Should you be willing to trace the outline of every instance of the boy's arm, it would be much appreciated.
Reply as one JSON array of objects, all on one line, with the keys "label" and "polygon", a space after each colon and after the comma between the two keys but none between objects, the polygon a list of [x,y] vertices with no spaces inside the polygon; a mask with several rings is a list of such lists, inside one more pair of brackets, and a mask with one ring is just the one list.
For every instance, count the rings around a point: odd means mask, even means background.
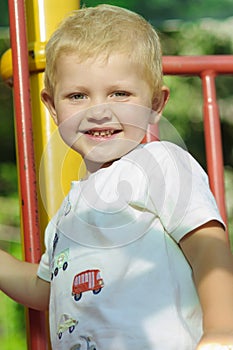
[{"label": "boy's arm", "polygon": [[206,347],[203,345],[218,343],[218,344],[233,345],[233,257],[230,251],[229,245],[226,239],[226,235],[220,223],[216,221],[212,221],[191,232],[181,240],[180,245],[193,270],[193,274],[203,312],[203,336],[197,349],[200,350]]},{"label": "boy's arm", "polygon": [[48,310],[50,288],[50,283],[43,280],[38,277],[37,274],[38,265],[18,260],[4,251],[0,250],[0,288],[3,292],[16,301],[28,307],[39,310]]}]

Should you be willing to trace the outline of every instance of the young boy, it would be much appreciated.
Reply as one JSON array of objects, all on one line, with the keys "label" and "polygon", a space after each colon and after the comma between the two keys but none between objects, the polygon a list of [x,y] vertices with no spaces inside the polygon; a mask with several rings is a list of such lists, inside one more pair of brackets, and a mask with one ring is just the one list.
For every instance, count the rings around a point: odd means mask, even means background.
[{"label": "young boy", "polygon": [[0,253],[0,288],[17,301],[32,308],[43,310],[50,308],[50,327],[53,350],[66,349],[129,350],[134,349],[185,350],[200,349],[233,349],[233,279],[232,256],[225,237],[224,226],[209,188],[206,174],[197,163],[187,152],[168,142],[153,142],[145,145],[141,144],[149,124],[157,123],[170,93],[162,81],[161,54],[158,36],[150,24],[136,14],[114,6],[101,5],[95,8],[85,8],[71,14],[60,26],[47,44],[46,57],[45,87],[41,95],[56,124],[62,137],[67,144],[82,155],[87,171],[86,178],[72,183],[71,189],[58,212],[48,225],[45,238],[46,249],[39,266],[16,260],[4,252]]}]

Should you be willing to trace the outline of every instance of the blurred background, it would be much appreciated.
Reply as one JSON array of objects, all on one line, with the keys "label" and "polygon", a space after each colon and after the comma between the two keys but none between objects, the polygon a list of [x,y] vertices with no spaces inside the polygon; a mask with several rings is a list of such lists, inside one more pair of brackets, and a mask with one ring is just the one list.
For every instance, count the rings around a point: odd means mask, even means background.
[{"label": "blurred background", "polygon": [[[145,1],[135,0],[101,1],[87,0],[81,2],[81,6],[94,6],[101,3],[106,3],[124,7],[139,13],[152,23],[158,31],[160,36],[164,55],[210,55],[233,54],[233,0],[194,0],[151,0]],[[0,79],[0,247],[10,252],[18,257],[22,257],[20,239],[20,225],[14,133],[14,122],[12,90]],[[204,168],[206,163],[205,157],[202,114],[202,99],[201,82],[199,78],[182,77],[165,77],[165,83],[170,87],[171,93],[170,101],[165,109],[164,116],[174,128],[188,149]],[[216,86],[221,118],[227,206],[231,243],[233,248],[233,103],[232,99],[233,91],[233,76],[222,76],[216,78]],[[0,320],[0,346],[2,350],[22,350],[26,349],[24,309],[19,305],[0,293],[0,303],[1,307]],[[10,46],[8,10],[7,0],[0,0],[0,57]]]}]

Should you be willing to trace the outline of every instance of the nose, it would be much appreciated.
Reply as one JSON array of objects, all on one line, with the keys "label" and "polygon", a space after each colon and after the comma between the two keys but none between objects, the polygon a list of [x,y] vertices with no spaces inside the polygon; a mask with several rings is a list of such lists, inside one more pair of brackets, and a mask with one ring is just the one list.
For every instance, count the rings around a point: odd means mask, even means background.
[{"label": "nose", "polygon": [[88,109],[86,116],[89,122],[94,122],[100,124],[104,123],[112,119],[112,112],[110,106],[107,104],[98,104],[100,105],[96,105]]}]

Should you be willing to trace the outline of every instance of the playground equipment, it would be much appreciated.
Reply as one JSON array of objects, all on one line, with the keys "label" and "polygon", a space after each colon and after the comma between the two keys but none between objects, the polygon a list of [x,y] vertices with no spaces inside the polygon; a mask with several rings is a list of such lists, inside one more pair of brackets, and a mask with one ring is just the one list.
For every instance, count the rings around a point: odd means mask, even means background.
[{"label": "playground equipment", "polygon": [[[72,151],[67,149],[56,136],[55,127],[46,110],[40,102],[40,91],[43,86],[43,71],[45,66],[44,49],[46,41],[65,14],[79,7],[79,0],[25,0],[9,0],[11,49],[4,54],[1,61],[1,73],[5,81],[13,86],[14,94],[17,152],[19,175],[23,239],[25,259],[31,262],[38,262],[41,255],[41,234],[44,230],[50,217],[56,210],[64,195],[68,190],[70,181],[77,177],[77,168],[82,167],[81,158]],[[202,79],[203,89],[203,111],[205,134],[207,165],[211,188],[216,198],[223,219],[227,222],[224,189],[222,147],[219,112],[216,100],[215,83],[215,76],[222,74],[233,74],[233,55],[223,56],[183,57],[163,57],[163,66],[164,74],[173,75],[196,75]],[[28,314],[28,348],[32,350],[45,350],[49,348],[46,314],[29,309]],[[61,151],[64,155],[64,164],[59,164],[56,155]],[[53,148],[45,149],[51,137],[54,139]],[[148,131],[147,140],[151,142],[154,133],[152,129]],[[76,167],[67,165],[74,163]]]},{"label": "playground equipment", "polygon": [[[42,169],[42,175],[46,180],[47,186],[43,197],[47,199],[47,209],[46,211],[40,194],[36,164],[39,164],[46,145],[55,127],[45,109],[40,103],[40,91],[43,85],[43,72],[45,64],[44,51],[45,43],[65,14],[79,7],[79,0],[25,0],[8,0],[9,9],[11,49],[4,54],[1,61],[1,73],[4,80],[13,85],[15,113],[15,122],[20,195],[21,199],[22,239],[24,250],[25,260],[35,263],[39,261],[41,254],[41,235],[49,219],[48,211],[55,213],[58,196],[54,201],[54,194],[58,193],[55,185],[60,181],[52,178],[48,174],[58,174],[55,161],[57,152],[62,148],[62,144],[58,142],[55,149],[51,150]],[[27,314],[28,320],[28,348],[34,350],[44,350],[49,349],[49,340],[47,328],[47,318],[44,313],[29,309]],[[73,152],[67,152],[67,162],[80,162],[80,158]],[[64,170],[64,178],[70,178],[69,170]],[[63,186],[65,191],[67,185],[64,179]],[[62,196],[62,191],[58,194]]]}]

